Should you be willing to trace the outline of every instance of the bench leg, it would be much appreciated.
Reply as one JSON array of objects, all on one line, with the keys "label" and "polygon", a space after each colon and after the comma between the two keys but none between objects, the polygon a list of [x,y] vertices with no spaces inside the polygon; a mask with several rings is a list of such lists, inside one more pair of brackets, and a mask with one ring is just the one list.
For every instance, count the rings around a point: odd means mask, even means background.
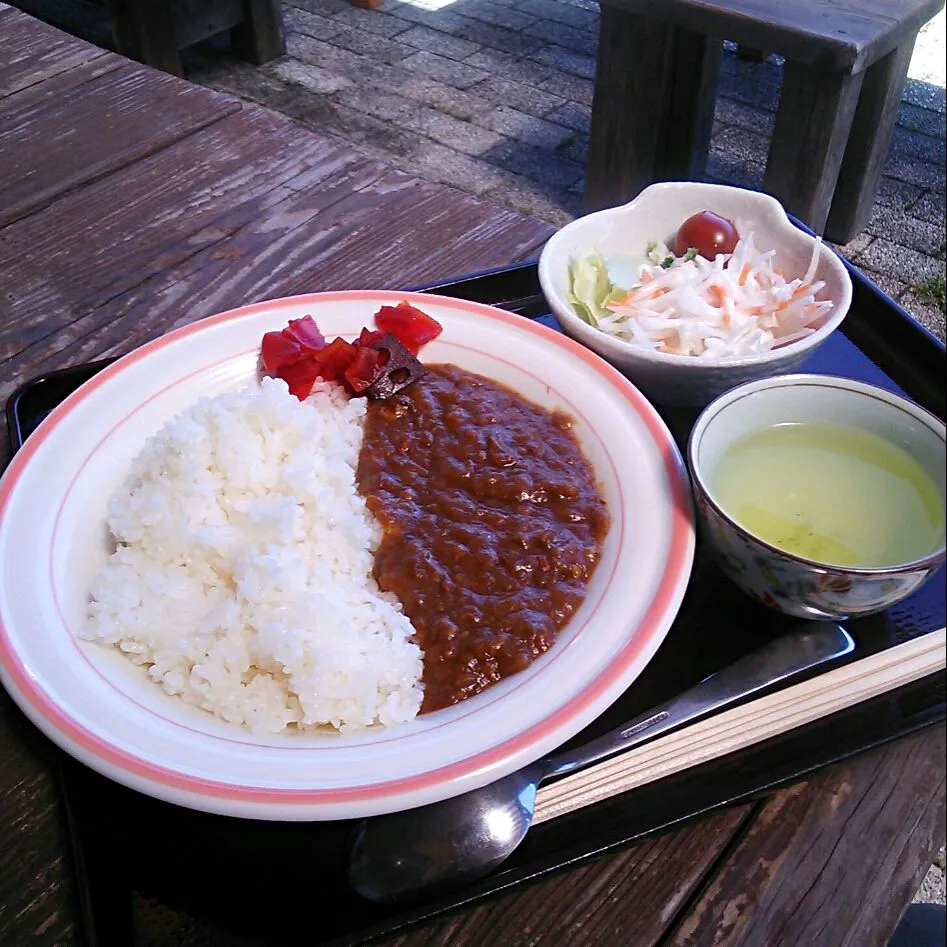
[{"label": "bench leg", "polygon": [[281,6],[279,0],[243,0],[244,18],[243,22],[231,30],[231,41],[234,52],[241,58],[257,65],[263,64],[284,54],[286,50],[284,28]]},{"label": "bench leg", "polygon": [[653,181],[700,176],[709,143],[720,58],[720,42],[601,4],[600,31],[583,206],[587,211],[628,201]]},{"label": "bench leg", "polygon": [[850,75],[787,61],[785,65],[782,90],[764,178],[764,189],[782,201],[786,209],[819,233],[824,230],[853,120],[864,74]]},{"label": "bench leg", "polygon": [[183,75],[182,63],[177,46],[171,0],[108,0],[108,8],[116,50],[120,54],[153,67],[178,76]]},{"label": "bench leg", "polygon": [[866,71],[825,231],[826,238],[840,244],[847,243],[863,230],[870,217],[887,157],[917,35],[875,63]]},{"label": "bench leg", "polygon": [[666,99],[667,109],[662,146],[655,169],[655,180],[697,180],[703,176],[710,147],[723,46],[721,41],[688,30],[674,29],[671,41],[671,69]]}]

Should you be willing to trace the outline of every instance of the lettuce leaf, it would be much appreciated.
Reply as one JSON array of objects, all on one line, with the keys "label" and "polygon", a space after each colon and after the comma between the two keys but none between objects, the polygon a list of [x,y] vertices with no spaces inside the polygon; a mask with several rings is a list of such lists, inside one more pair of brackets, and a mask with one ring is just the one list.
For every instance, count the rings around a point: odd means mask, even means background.
[{"label": "lettuce leaf", "polygon": [[592,326],[598,327],[599,319],[609,314],[608,305],[623,299],[627,292],[614,285],[610,279],[605,261],[597,251],[593,250],[586,257],[572,259],[569,266],[567,298],[574,308],[579,317]]}]

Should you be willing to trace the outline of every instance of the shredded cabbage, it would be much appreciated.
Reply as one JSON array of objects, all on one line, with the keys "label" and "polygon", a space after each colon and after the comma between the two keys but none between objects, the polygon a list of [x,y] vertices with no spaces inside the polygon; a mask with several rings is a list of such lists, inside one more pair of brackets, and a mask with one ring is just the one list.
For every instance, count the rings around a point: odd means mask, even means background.
[{"label": "shredded cabbage", "polygon": [[806,274],[788,281],[774,261],[775,250],[758,251],[750,234],[738,242],[732,254],[718,254],[712,262],[691,252],[676,258],[667,247],[656,243],[648,245],[648,262],[639,267],[638,282],[625,292],[611,284],[604,260],[596,251],[570,264],[570,300],[582,319],[614,337],[660,352],[707,357],[733,357],[762,353],[810,335],[834,307],[831,301],[816,298],[825,281],[814,281],[821,241],[816,242]]}]

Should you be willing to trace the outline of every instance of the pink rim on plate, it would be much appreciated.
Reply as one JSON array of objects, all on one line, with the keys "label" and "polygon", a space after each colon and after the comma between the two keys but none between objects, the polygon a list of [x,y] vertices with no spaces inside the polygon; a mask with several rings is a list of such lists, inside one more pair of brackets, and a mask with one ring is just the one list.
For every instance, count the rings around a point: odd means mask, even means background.
[{"label": "pink rim on plate", "polygon": [[[93,377],[49,416],[16,455],[0,481],[0,557],[3,565],[18,547],[8,522],[23,491],[25,505],[52,458],[50,443],[88,419],[82,413],[93,399],[105,397],[147,374],[162,356],[202,350],[194,356],[212,366],[219,338],[242,333],[250,338],[310,310],[319,322],[321,310],[357,331],[349,309],[357,308],[365,325],[378,305],[407,298],[445,324],[443,357],[490,375],[492,370],[544,384],[554,401],[567,407],[602,448],[597,470],[622,499],[615,556],[599,568],[608,572],[600,595],[574,621],[582,624],[568,645],[573,656],[584,636],[612,637],[599,646],[607,656],[559,702],[519,731],[500,734],[495,742],[476,745],[468,756],[439,758],[436,749],[418,770],[360,782],[337,772],[325,785],[301,785],[252,773],[248,779],[218,778],[195,765],[184,766],[110,736],[106,722],[88,720],[46,680],[51,658],[32,652],[23,628],[31,617],[17,610],[10,587],[0,586],[0,668],[5,686],[34,723],[71,754],[114,779],[157,797],[205,810],[259,818],[305,819],[351,817],[421,804],[474,788],[501,776],[551,750],[599,715],[636,677],[660,644],[679,608],[693,561],[694,527],[689,488],[681,457],[669,432],[649,402],[627,380],[591,351],[546,327],[490,306],[429,295],[370,291],[317,294],[273,300],[222,313],[174,331],[135,350]],[[659,547],[663,561],[653,564],[655,583],[626,628],[600,628],[599,612],[619,609],[629,578],[621,573],[623,545],[634,540],[624,524],[634,522],[633,505],[639,503],[666,504]],[[626,422],[652,456],[663,500],[626,495],[628,459],[612,439],[623,432],[596,430],[596,407],[604,402]],[[76,453],[70,485],[83,475],[84,465],[120,430],[136,424],[138,411],[177,387],[191,385],[196,371],[181,357],[179,373],[133,403],[91,439],[86,454]],[[461,706],[444,727],[445,739],[467,719],[513,700],[514,682],[507,693],[487,691],[481,705]],[[539,380],[549,358],[571,365],[588,383],[567,392],[554,391],[556,379]],[[52,507],[48,557],[51,563],[62,511],[72,487],[46,497]],[[528,690],[544,673],[553,682],[567,660],[555,671],[552,664],[521,682]],[[391,741],[406,740],[405,751],[411,752],[412,731],[394,730]],[[234,337],[230,358],[247,357],[247,345]],[[61,642],[62,655],[82,656],[76,641]],[[57,579],[49,575],[51,598],[57,599]],[[426,747],[437,725],[427,722]],[[497,343],[509,336],[509,346],[498,354]],[[159,713],[155,718],[156,733],[166,727]],[[425,359],[439,361],[434,344]],[[555,663],[557,647],[544,657]],[[200,738],[225,743],[218,735]]]}]

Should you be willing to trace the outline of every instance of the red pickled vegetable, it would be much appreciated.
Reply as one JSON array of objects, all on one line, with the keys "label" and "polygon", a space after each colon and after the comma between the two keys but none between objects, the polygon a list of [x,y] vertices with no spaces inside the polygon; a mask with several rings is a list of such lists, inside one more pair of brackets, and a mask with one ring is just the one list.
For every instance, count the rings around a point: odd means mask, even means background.
[{"label": "red pickled vegetable", "polygon": [[677,232],[673,249],[676,256],[682,256],[691,248],[695,249],[700,256],[712,261],[718,253],[729,254],[733,252],[739,239],[739,235],[733,223],[728,219],[709,211],[704,211],[687,218]]},{"label": "red pickled vegetable", "polygon": [[[264,333],[261,346],[261,362],[266,372],[285,381],[291,393],[301,401],[308,397],[318,377],[330,382],[341,382],[352,394],[385,397],[411,383],[425,373],[415,357],[422,346],[442,332],[440,324],[404,300],[396,306],[383,306],[376,315],[377,330],[363,328],[355,342],[351,343],[339,337],[328,343],[310,315],[290,321],[283,330]],[[386,378],[386,367],[400,371],[399,379]],[[387,366],[396,352],[398,363]]]},{"label": "red pickled vegetable", "polygon": [[361,331],[356,344],[359,346],[366,346],[370,347],[383,337],[385,333],[375,330],[371,330],[364,326]]},{"label": "red pickled vegetable", "polygon": [[422,346],[436,338],[442,332],[442,328],[438,322],[406,301],[402,301],[396,306],[382,306],[375,315],[375,322],[381,333],[392,333],[414,356],[418,354]]},{"label": "red pickled vegetable", "polygon": [[326,345],[325,339],[312,317],[308,315],[296,320],[290,320],[282,333],[286,337],[294,340],[304,349],[315,351],[323,349]]},{"label": "red pickled vegetable", "polygon": [[339,336],[331,342],[316,355],[315,359],[319,374],[325,381],[341,381],[346,370],[355,357],[356,347]]},{"label": "red pickled vegetable", "polygon": [[344,379],[357,396],[372,385],[381,373],[383,366],[388,359],[388,353],[365,345],[360,345],[356,350],[354,358],[344,373]]},{"label": "red pickled vegetable", "polygon": [[268,372],[274,374],[279,374],[284,367],[292,364],[300,358],[302,351],[300,344],[295,340],[285,335],[283,331],[272,331],[264,334],[261,346],[261,356],[264,369]]},{"label": "red pickled vegetable", "polygon": [[312,355],[325,347],[325,340],[312,317],[308,315],[298,320],[291,320],[283,330],[268,332],[263,336],[261,347],[261,357],[264,369],[268,372],[284,379],[290,384],[287,374],[291,370],[291,377],[295,380],[291,386],[296,388],[294,394],[304,389],[305,383],[304,379],[312,375],[313,379],[302,398],[307,396],[314,380],[313,366],[305,367],[299,365],[299,361],[308,361]]},{"label": "red pickled vegetable", "polygon": [[319,364],[313,359],[308,357],[303,357],[293,363],[283,366],[276,375],[287,383],[290,393],[302,401],[308,397],[320,372]]}]

